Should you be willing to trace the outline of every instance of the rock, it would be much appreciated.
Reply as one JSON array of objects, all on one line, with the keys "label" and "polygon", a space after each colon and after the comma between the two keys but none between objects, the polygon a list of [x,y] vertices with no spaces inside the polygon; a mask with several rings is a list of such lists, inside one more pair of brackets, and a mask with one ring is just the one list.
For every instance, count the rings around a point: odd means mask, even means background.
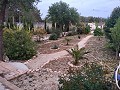
[{"label": "rock", "polygon": [[5,55],[4,57],[4,61],[7,62],[9,62],[9,60],[8,56]]}]

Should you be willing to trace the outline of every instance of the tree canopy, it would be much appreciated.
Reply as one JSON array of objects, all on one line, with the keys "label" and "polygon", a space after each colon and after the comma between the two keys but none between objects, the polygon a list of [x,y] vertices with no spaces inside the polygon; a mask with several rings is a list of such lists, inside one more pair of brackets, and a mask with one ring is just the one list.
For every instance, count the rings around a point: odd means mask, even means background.
[{"label": "tree canopy", "polygon": [[63,25],[65,25],[66,29],[68,27],[70,23],[75,24],[79,21],[79,12],[78,14],[77,9],[73,8],[70,8],[68,4],[64,2],[61,1],[53,4],[51,4],[53,5],[49,7],[48,14],[48,18],[53,22],[51,23],[56,23],[60,26],[59,27],[63,28]]},{"label": "tree canopy", "polygon": [[120,16],[120,7],[115,7],[117,8],[114,8],[110,16],[107,20],[105,24],[106,27],[103,29],[105,29],[105,33],[106,37],[110,40],[111,43],[112,41],[111,37],[110,32],[111,34],[110,28],[113,28],[116,23],[117,20]]},{"label": "tree canopy", "polygon": [[83,22],[90,23],[94,22],[98,23],[101,22],[105,22],[107,20],[105,18],[99,17],[95,17],[91,16],[87,17],[83,16],[80,16],[80,21]]},{"label": "tree canopy", "polygon": [[30,9],[34,7],[34,5],[40,1],[41,0],[0,0],[0,60],[3,60],[3,56],[4,52],[3,47],[3,27],[4,29],[3,25],[4,27],[5,17],[8,16],[8,15],[9,14],[4,12],[9,9],[14,10],[20,11],[24,9],[25,11],[29,11]]},{"label": "tree canopy", "polygon": [[116,59],[118,59],[118,55],[120,50],[120,18],[119,18],[116,23],[114,27],[110,29],[111,31],[111,36],[113,43],[112,41],[112,45],[116,52]]}]

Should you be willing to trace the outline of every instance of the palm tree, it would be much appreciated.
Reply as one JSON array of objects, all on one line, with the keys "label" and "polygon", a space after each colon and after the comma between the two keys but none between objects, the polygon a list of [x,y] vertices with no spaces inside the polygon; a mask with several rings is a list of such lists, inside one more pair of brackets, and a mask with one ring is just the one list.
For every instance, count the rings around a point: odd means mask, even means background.
[{"label": "palm tree", "polygon": [[90,52],[86,52],[85,49],[86,48],[83,48],[79,49],[77,45],[77,48],[74,48],[70,50],[66,50],[70,53],[68,54],[71,54],[74,59],[74,60],[73,64],[76,65],[78,64],[79,60],[84,59],[88,59],[84,57],[82,57],[86,54]]}]

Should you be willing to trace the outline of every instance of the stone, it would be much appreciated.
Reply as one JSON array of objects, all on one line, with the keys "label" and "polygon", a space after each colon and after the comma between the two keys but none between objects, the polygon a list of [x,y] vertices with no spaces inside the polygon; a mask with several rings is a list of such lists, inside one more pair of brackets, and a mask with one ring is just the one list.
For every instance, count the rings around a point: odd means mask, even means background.
[{"label": "stone", "polygon": [[9,60],[8,56],[5,55],[4,60],[5,62],[9,62]]}]

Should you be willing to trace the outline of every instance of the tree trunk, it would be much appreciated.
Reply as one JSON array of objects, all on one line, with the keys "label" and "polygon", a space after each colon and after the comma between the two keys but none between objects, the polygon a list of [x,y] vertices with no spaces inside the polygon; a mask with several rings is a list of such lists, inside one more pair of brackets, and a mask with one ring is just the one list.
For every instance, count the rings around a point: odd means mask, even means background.
[{"label": "tree trunk", "polygon": [[12,21],[13,27],[15,25],[14,20],[15,22],[15,19],[13,15],[12,17]]},{"label": "tree trunk", "polygon": [[0,12],[0,61],[3,61],[3,57],[4,53],[3,48],[3,27],[4,29],[3,25],[4,27],[5,18],[5,14],[6,6],[8,2],[8,0],[3,0],[1,1]]},{"label": "tree trunk", "polygon": [[116,55],[115,59],[118,60],[119,52],[119,47],[117,47],[116,50]]},{"label": "tree trunk", "polygon": [[55,23],[52,23],[52,27],[55,28]]},{"label": "tree trunk", "polygon": [[47,29],[46,24],[46,18],[44,22],[45,26],[44,24],[45,31]]}]

